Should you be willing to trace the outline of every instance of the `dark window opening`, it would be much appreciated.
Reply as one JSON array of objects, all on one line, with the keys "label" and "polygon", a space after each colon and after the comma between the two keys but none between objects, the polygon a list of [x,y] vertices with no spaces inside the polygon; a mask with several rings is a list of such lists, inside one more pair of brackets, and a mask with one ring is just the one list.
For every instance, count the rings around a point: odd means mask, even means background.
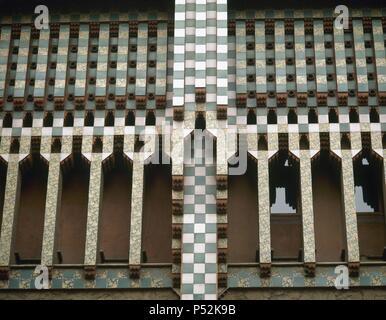
[{"label": "dark window opening", "polygon": [[341,179],[341,165],[338,159],[329,150],[323,150],[313,159],[312,166],[312,178],[313,200],[315,235],[316,257],[316,262],[338,262],[345,261],[346,251],[345,217],[342,202]]},{"label": "dark window opening", "polygon": [[128,262],[129,252],[130,233],[131,211],[132,166],[130,162],[123,153],[122,151],[116,152],[104,161],[103,166],[103,193],[102,198],[99,234],[99,257],[101,263]]},{"label": "dark window opening", "polygon": [[301,216],[298,211],[299,193],[299,181],[300,177],[299,172],[299,162],[286,150],[281,150],[270,160],[269,169],[270,202],[271,238],[272,261],[302,261],[302,227]]},{"label": "dark window opening", "polygon": [[289,109],[288,116],[288,124],[297,124],[298,120],[297,122],[297,115],[295,111],[291,109],[290,111]]},{"label": "dark window opening", "polygon": [[29,156],[20,164],[21,174],[21,182],[19,206],[16,222],[13,252],[15,264],[36,264],[40,263],[41,252],[42,248],[44,221],[46,198],[48,171],[48,164],[43,160],[39,154],[35,153]]},{"label": "dark window opening", "polygon": [[275,111],[271,109],[271,110],[268,111],[268,113],[267,120],[268,124],[277,124],[277,116]]},{"label": "dark window opening", "polygon": [[28,128],[32,127],[33,121],[32,114],[29,112],[28,111],[25,115],[24,119],[23,120],[23,127],[28,127]]},{"label": "dark window opening", "polygon": [[329,115],[329,123],[338,123],[339,121],[338,115],[335,109],[330,109],[329,112],[328,117]]},{"label": "dark window opening", "polygon": [[12,120],[12,115],[10,113],[6,113],[3,119],[3,128],[12,128],[13,118]]},{"label": "dark window opening", "polygon": [[87,112],[85,120],[85,126],[94,126],[94,116],[92,112]]},{"label": "dark window opening", "polygon": [[255,125],[257,123],[256,116],[256,115],[253,109],[249,109],[247,116],[247,124],[250,125]]},{"label": "dark window opening", "polygon": [[156,120],[155,115],[153,111],[149,111],[147,114],[146,119],[146,125],[151,126],[155,126],[156,122]]},{"label": "dark window opening", "polygon": [[126,116],[125,122],[125,126],[134,126],[135,124],[135,115],[133,111],[129,111]]},{"label": "dark window opening", "polygon": [[374,152],[364,148],[355,159],[353,165],[354,173],[355,195],[355,202],[357,214],[358,232],[360,255],[361,260],[367,261],[376,260],[386,260],[385,252],[386,244],[386,239],[385,220],[383,198],[383,160]]},{"label": "dark window opening", "polygon": [[172,202],[172,190],[171,165],[161,164],[150,164],[145,166],[144,177],[144,189],[142,243],[143,257],[142,262],[153,263],[172,263],[172,215],[170,214],[172,210],[171,206]]},{"label": "dark window opening", "polygon": [[259,247],[259,229],[257,177],[257,165],[255,160],[249,154],[246,173],[242,175],[228,175],[228,202],[227,206],[228,224],[228,258],[230,263],[251,262],[257,262],[257,251]]},{"label": "dark window opening", "polygon": [[74,118],[72,113],[70,112],[68,112],[65,117],[64,122],[64,127],[72,127],[74,124]]},{"label": "dark window opening", "polygon": [[53,125],[53,116],[51,112],[47,112],[45,116],[43,122],[43,126],[46,127],[52,127]]},{"label": "dark window opening", "polygon": [[88,161],[79,153],[75,153],[64,160],[62,164],[62,181],[60,209],[57,220],[57,224],[55,236],[55,259],[56,263],[71,264],[84,264],[84,255],[86,236],[88,197],[89,185],[89,178],[90,170]]}]

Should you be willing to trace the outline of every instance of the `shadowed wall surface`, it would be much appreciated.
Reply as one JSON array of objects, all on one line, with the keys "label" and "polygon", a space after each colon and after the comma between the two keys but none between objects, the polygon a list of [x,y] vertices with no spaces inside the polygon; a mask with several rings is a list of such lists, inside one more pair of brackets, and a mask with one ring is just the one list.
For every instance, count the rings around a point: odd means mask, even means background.
[{"label": "shadowed wall surface", "polygon": [[131,196],[132,174],[131,165],[129,169],[123,166],[123,159],[120,157],[115,167],[104,175],[104,184],[99,236],[99,248],[104,251],[106,259],[128,259],[129,243],[131,208]]},{"label": "shadowed wall surface", "polygon": [[156,165],[150,164],[145,167],[144,201],[143,212],[143,228],[142,247],[146,252],[147,258],[147,262],[158,263],[170,263],[172,259],[171,248],[171,233],[172,215],[171,200],[172,196],[171,175],[171,165]]},{"label": "shadowed wall surface", "polygon": [[39,259],[41,255],[44,221],[45,204],[47,184],[48,169],[45,163],[37,156],[33,156],[32,159],[31,167],[23,169],[21,180],[20,198],[20,205],[17,217],[15,238],[14,251],[19,253],[21,259]]},{"label": "shadowed wall surface", "polygon": [[313,195],[315,227],[316,257],[316,261],[327,262],[336,262],[341,260],[341,250],[346,248],[344,221],[344,215],[341,200],[341,185],[337,169],[331,165],[324,155],[322,158],[316,159],[313,168]]},{"label": "shadowed wall surface", "polygon": [[248,167],[245,174],[240,176],[232,175],[228,176],[228,186],[229,190],[228,199],[228,246],[229,262],[237,263],[238,262],[255,262],[259,239],[258,228],[257,175],[257,168],[256,163],[252,160],[248,158]]},{"label": "shadowed wall surface", "polygon": [[84,257],[86,231],[88,194],[89,182],[89,168],[85,165],[79,165],[80,160],[76,160],[74,168],[63,175],[63,179],[61,203],[61,209],[58,220],[56,236],[57,237],[56,248],[62,252],[63,259],[63,263],[69,264],[74,263],[74,264],[83,263]]}]

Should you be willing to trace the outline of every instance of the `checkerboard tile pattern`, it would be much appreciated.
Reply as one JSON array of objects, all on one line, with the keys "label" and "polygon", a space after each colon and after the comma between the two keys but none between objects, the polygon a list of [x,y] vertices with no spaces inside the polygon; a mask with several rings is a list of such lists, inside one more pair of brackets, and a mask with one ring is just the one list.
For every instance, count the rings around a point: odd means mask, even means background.
[{"label": "checkerboard tile pattern", "polygon": [[193,165],[185,166],[184,173],[184,207],[183,230],[182,259],[181,298],[185,300],[190,299],[217,299],[217,262],[216,217],[216,180],[215,178],[216,170],[215,166],[204,165]]}]

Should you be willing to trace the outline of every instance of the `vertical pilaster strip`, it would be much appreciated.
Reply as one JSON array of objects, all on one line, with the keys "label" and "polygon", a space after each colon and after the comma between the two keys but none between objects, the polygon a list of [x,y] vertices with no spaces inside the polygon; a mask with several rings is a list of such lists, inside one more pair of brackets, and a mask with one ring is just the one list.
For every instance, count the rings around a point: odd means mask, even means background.
[{"label": "vertical pilaster strip", "polygon": [[11,248],[15,224],[15,218],[17,213],[19,201],[20,184],[19,179],[20,179],[19,160],[18,154],[10,154],[8,162],[7,171],[5,191],[3,212],[3,216],[1,228],[0,243],[0,267],[8,267],[10,263],[11,259]]},{"label": "vertical pilaster strip", "polygon": [[366,58],[366,54],[364,44],[364,37],[363,24],[361,19],[353,19],[353,33],[355,53],[356,71],[358,91],[360,93],[368,93],[369,87],[368,89],[367,69]]},{"label": "vertical pilaster strip", "polygon": [[195,14],[195,88],[206,88],[206,59],[207,49],[206,42],[207,38],[206,29],[207,14],[206,9],[207,9],[206,0],[195,0],[196,7]]},{"label": "vertical pilaster strip", "polygon": [[41,260],[42,265],[53,266],[53,261],[54,246],[55,232],[56,220],[58,209],[60,208],[61,186],[60,154],[61,153],[52,153],[50,156],[46,198],[45,211],[44,221],[43,242]]},{"label": "vertical pilaster strip", "polygon": [[323,20],[316,19],[318,20],[314,20],[314,43],[315,57],[316,79],[317,93],[327,93],[327,86],[326,63],[326,59],[324,43],[325,39],[324,38],[324,31]]},{"label": "vertical pilaster strip", "polygon": [[[227,139],[229,139],[226,129],[217,131],[217,147],[216,170],[216,177],[217,181],[216,196],[217,223],[228,228],[227,204],[228,200],[228,179],[227,146]],[[228,240],[228,236],[217,243],[217,279],[218,287],[221,288],[227,287],[227,270]]]},{"label": "vertical pilaster strip", "polygon": [[307,79],[305,49],[305,38],[304,21],[295,20],[294,25],[294,38],[295,52],[296,74],[296,84],[297,92],[302,93],[307,93]]},{"label": "vertical pilaster strip", "polygon": [[305,264],[315,263],[315,244],[314,221],[313,205],[312,182],[311,159],[309,150],[300,150],[300,183],[301,201],[303,233],[304,259]]},{"label": "vertical pilaster strip", "polygon": [[54,97],[64,97],[65,94],[67,71],[69,48],[70,26],[65,24],[60,26],[58,45],[57,62],[55,73],[55,78]]},{"label": "vertical pilaster strip", "polygon": [[191,243],[184,235],[182,231],[183,220],[184,184],[184,172],[183,161],[184,147],[183,130],[173,129],[171,137],[172,178],[173,182],[172,201],[172,227],[181,231],[181,239],[173,239],[172,243],[173,261],[172,271],[173,275],[173,286],[177,288],[181,288],[181,266],[182,244],[184,242]]},{"label": "vertical pilaster strip", "polygon": [[81,24],[79,28],[78,51],[77,56],[77,60],[75,82],[75,97],[84,97],[86,90],[86,83],[88,63],[89,39],[89,25],[85,24]]},{"label": "vertical pilaster strip", "polygon": [[156,96],[166,96],[166,89],[167,67],[167,22],[159,22],[157,30],[157,54],[156,77],[156,81],[155,90]]},{"label": "vertical pilaster strip", "polygon": [[275,63],[276,85],[276,91],[279,95],[287,92],[286,77],[286,65],[285,58],[286,60],[285,51],[285,42],[284,21],[280,20],[275,22],[274,36],[275,38]]},{"label": "vertical pilaster strip", "polygon": [[137,60],[136,77],[135,94],[137,96],[146,97],[146,88],[147,66],[147,58],[148,44],[147,46],[148,38],[148,28],[147,23],[139,23],[138,25]]},{"label": "vertical pilaster strip", "polygon": [[142,218],[143,208],[143,200],[144,178],[144,165],[140,153],[134,153],[133,160],[133,171],[132,186],[131,209],[130,239],[129,259],[129,263],[130,267],[139,267],[141,263]]},{"label": "vertical pilaster strip", "polygon": [[96,76],[95,97],[105,97],[107,88],[107,77],[109,49],[109,24],[103,22],[100,26],[99,35],[98,46],[97,65]]},{"label": "vertical pilaster strip", "polygon": [[357,222],[355,202],[354,187],[353,164],[352,155],[351,150],[342,150],[342,173],[343,201],[345,213],[345,224],[347,241],[347,245],[348,263],[359,263],[359,250],[358,235]]},{"label": "vertical pilaster strip", "polygon": [[95,266],[97,261],[97,252],[98,230],[98,225],[100,209],[100,204],[102,196],[103,181],[102,170],[102,153],[92,153],[91,156],[90,175],[89,186],[88,198],[87,221],[86,238],[85,253],[84,266]]},{"label": "vertical pilaster strip", "polygon": [[48,59],[49,37],[50,33],[49,30],[42,29],[39,34],[38,51],[37,59],[37,63],[35,75],[35,82],[34,89],[33,93],[34,97],[44,97],[45,95],[46,82],[47,66]]},{"label": "vertical pilaster strip", "polygon": [[207,127],[209,128],[217,126],[216,119],[216,107],[217,99],[216,95],[217,81],[216,57],[217,57],[217,37],[216,25],[217,9],[216,0],[206,0],[206,63],[205,61],[206,67],[205,73],[206,75],[206,102],[205,107],[207,122],[208,123]]},{"label": "vertical pilaster strip", "polygon": [[227,9],[227,0],[217,0],[217,105],[228,105],[228,36],[228,30],[227,26],[228,22]]},{"label": "vertical pilaster strip", "polygon": [[266,55],[265,48],[266,44],[265,33],[265,22],[260,20],[255,22],[255,55],[256,63],[255,61],[256,73],[256,94],[266,94],[267,90],[267,86],[266,63]]},{"label": "vertical pilaster strip", "polygon": [[125,96],[126,94],[127,81],[128,69],[128,57],[129,35],[129,27],[128,23],[120,23],[119,26],[118,37],[117,60],[116,79],[115,92],[116,96]]},{"label": "vertical pilaster strip", "polygon": [[343,93],[347,94],[348,89],[347,78],[346,56],[345,55],[344,33],[344,29],[333,28],[334,38],[335,61],[336,63],[336,75],[337,89],[338,93]]},{"label": "vertical pilaster strip", "polygon": [[247,90],[246,77],[246,32],[245,21],[238,20],[236,23],[236,94],[238,95],[242,94],[246,94]]},{"label": "vertical pilaster strip", "polygon": [[28,60],[31,34],[31,27],[26,25],[21,27],[21,30],[19,44],[19,51],[17,59],[17,67],[16,72],[15,79],[14,98],[24,98],[25,92],[26,83],[27,69]]},{"label": "vertical pilaster strip", "polygon": [[378,88],[379,92],[386,92],[386,62],[385,55],[386,55],[384,43],[384,39],[382,23],[381,19],[373,19],[372,22],[373,29],[374,49],[376,66],[377,78]]},{"label": "vertical pilaster strip", "polygon": [[259,257],[260,265],[270,265],[271,261],[271,245],[270,222],[270,210],[269,187],[269,170],[268,155],[268,151],[262,150],[258,150],[258,163],[257,170],[258,182],[257,180],[258,188],[258,201],[259,223]]},{"label": "vertical pilaster strip", "polygon": [[173,61],[173,106],[184,106],[184,99],[185,67],[185,21],[186,15],[185,11],[186,7],[186,0],[175,0],[174,35],[174,46],[173,50],[174,54]]},{"label": "vertical pilaster strip", "polygon": [[2,99],[5,93],[5,86],[7,71],[8,62],[10,45],[11,33],[11,26],[7,26],[3,25],[5,26],[1,26],[0,43],[0,99]]}]

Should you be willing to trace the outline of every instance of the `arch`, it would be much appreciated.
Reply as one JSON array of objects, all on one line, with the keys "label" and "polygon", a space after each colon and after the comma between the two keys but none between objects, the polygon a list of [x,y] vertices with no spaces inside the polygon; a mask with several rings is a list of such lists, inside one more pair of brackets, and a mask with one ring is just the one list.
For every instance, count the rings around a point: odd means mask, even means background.
[{"label": "arch", "polygon": [[300,194],[299,190],[300,186],[300,178],[299,163],[298,159],[287,150],[283,149],[278,151],[270,160],[269,167],[270,206],[271,234],[271,244],[273,252],[272,257],[273,261],[287,261],[285,260],[295,261],[299,259],[299,254],[302,247],[302,223],[300,211]]},{"label": "arch", "polygon": [[308,115],[308,121],[310,124],[314,124],[318,123],[318,115],[315,109],[313,108],[309,110]]},{"label": "arch", "polygon": [[277,116],[276,112],[272,109],[271,108],[268,112],[267,119],[267,123],[270,124],[277,124]]},{"label": "arch", "polygon": [[74,124],[74,118],[72,112],[67,112],[64,119],[64,127],[72,127]]},{"label": "arch", "polygon": [[87,112],[84,123],[85,126],[94,126],[94,117],[93,112],[89,111],[90,112]]},{"label": "arch", "polygon": [[373,107],[372,109],[371,107],[370,114],[370,122],[373,123],[379,123],[380,121],[379,113],[378,113],[377,109]]},{"label": "arch", "polygon": [[32,115],[31,112],[27,112],[24,117],[23,122],[23,127],[30,127],[28,128],[32,127],[33,121]]},{"label": "arch", "polygon": [[43,120],[43,126],[46,127],[52,127],[53,125],[53,117],[52,112],[47,112]]},{"label": "arch", "polygon": [[359,116],[357,110],[355,108],[351,108],[349,112],[349,119],[350,123],[358,123],[359,121]]},{"label": "arch", "polygon": [[355,197],[357,216],[359,245],[361,260],[383,260],[384,249],[386,246],[386,240],[385,219],[383,197],[383,161],[372,149],[363,149],[353,160],[354,179],[355,191]]},{"label": "arch", "polygon": [[336,262],[344,260],[346,248],[345,217],[342,204],[341,177],[341,163],[333,153],[327,150],[322,150],[313,158],[312,165],[312,177],[313,199],[315,235],[316,255],[316,262]]},{"label": "arch", "polygon": [[247,124],[249,125],[253,125],[257,124],[256,114],[254,110],[251,107],[248,111],[247,118]]},{"label": "arch", "polygon": [[206,128],[206,120],[204,115],[203,112],[198,112],[195,121],[195,129],[205,130]]},{"label": "arch", "polygon": [[3,128],[12,128],[13,119],[11,113],[7,112],[4,117],[3,120]]},{"label": "arch", "polygon": [[134,126],[135,124],[135,116],[134,111],[128,111],[128,112],[125,119],[125,126]]},{"label": "arch", "polygon": [[149,111],[146,116],[146,120],[145,124],[149,126],[154,126],[156,124],[156,120],[155,115],[153,111]]},{"label": "arch", "polygon": [[288,116],[287,114],[288,120],[288,124],[297,124],[298,122],[297,115],[294,109],[290,109],[288,112]]},{"label": "arch", "polygon": [[259,247],[259,227],[257,181],[257,165],[250,155],[248,155],[247,171],[242,175],[228,175],[228,204],[227,208],[228,222],[228,259],[230,263],[252,262],[256,262],[257,251]]},{"label": "arch", "polygon": [[61,202],[57,221],[55,245],[55,259],[56,263],[75,264],[83,264],[84,260],[84,255],[86,235],[88,197],[90,168],[88,161],[79,153],[74,153],[63,161],[61,165],[62,178],[61,195]]},{"label": "arch", "polygon": [[14,258],[14,262],[18,264],[31,263],[39,263],[41,255],[43,235],[46,196],[48,172],[48,166],[46,161],[37,153],[32,153],[20,163],[21,176],[20,181],[19,206],[17,214],[13,248]]},{"label": "arch", "polygon": [[128,260],[130,233],[131,211],[132,169],[132,165],[128,158],[124,155],[122,151],[117,151],[103,162],[103,191],[101,207],[99,231],[99,242],[100,262],[123,262]]},{"label": "arch", "polygon": [[171,164],[147,164],[144,170],[144,189],[142,238],[143,262],[154,263],[172,263],[172,214],[172,187]]},{"label": "arch", "polygon": [[105,126],[114,126],[114,115],[112,111],[108,111],[106,116],[105,119]]},{"label": "arch", "polygon": [[332,108],[330,108],[328,115],[329,119],[329,123],[339,123],[339,119],[336,109]]}]

